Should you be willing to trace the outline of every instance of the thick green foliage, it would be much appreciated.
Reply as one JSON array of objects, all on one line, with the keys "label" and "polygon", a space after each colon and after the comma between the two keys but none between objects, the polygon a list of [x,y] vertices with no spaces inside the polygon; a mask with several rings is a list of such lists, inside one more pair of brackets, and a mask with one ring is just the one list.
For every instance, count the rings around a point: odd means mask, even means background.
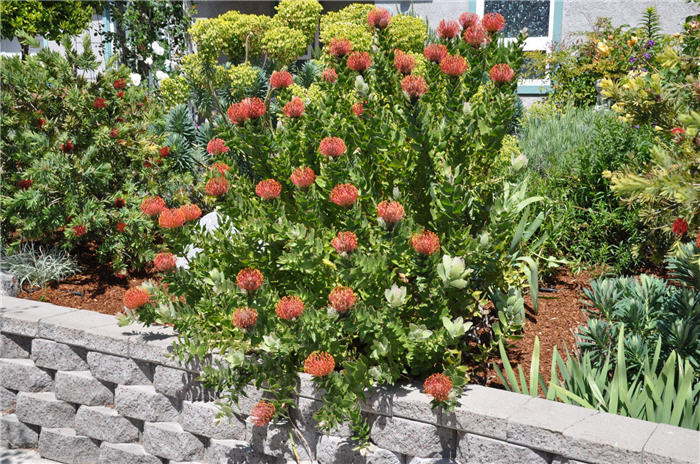
[{"label": "thick green foliage", "polygon": [[51,40],[58,40],[64,35],[78,35],[86,28],[95,11],[93,4],[77,1],[48,1],[26,0],[5,0],[0,3],[0,16],[2,20],[0,24],[0,34],[3,38],[10,39],[16,38],[21,31],[31,37],[39,35]]}]

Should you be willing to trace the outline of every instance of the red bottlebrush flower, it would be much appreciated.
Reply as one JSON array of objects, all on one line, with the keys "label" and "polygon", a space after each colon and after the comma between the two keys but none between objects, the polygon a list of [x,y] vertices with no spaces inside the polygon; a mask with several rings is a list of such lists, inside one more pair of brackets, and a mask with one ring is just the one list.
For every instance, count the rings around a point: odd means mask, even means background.
[{"label": "red bottlebrush flower", "polygon": [[124,94],[124,91],[121,91],[117,93],[117,97],[119,98],[123,98]]},{"label": "red bottlebrush flower", "polygon": [[218,162],[213,164],[210,168],[211,171],[215,171],[214,170],[218,171],[220,175],[224,176],[230,171],[230,167],[225,163]]},{"label": "red bottlebrush flower", "polygon": [[448,55],[448,51],[446,46],[442,44],[430,44],[425,48],[423,53],[426,59],[434,63],[439,63],[444,57]]},{"label": "red bottlebrush flower", "polygon": [[334,37],[328,46],[328,50],[330,54],[338,57],[342,57],[350,53],[353,49],[353,45],[350,40],[346,38]]},{"label": "red bottlebrush flower", "polygon": [[383,29],[387,27],[391,21],[391,16],[390,12],[386,9],[381,7],[376,7],[368,12],[367,21],[370,26],[376,28]]},{"label": "red bottlebrush flower", "polygon": [[184,205],[179,208],[184,215],[187,222],[196,220],[200,218],[202,214],[201,209],[197,205],[189,203]]},{"label": "red bottlebrush flower", "polygon": [[161,272],[165,272],[170,271],[176,267],[176,257],[172,253],[166,252],[156,254],[153,262],[156,269]]},{"label": "red bottlebrush flower", "polygon": [[280,195],[282,190],[282,186],[279,182],[274,179],[266,179],[261,181],[256,185],[255,189],[255,193],[260,197],[265,200],[271,200],[276,198]]},{"label": "red bottlebrush flower", "polygon": [[119,129],[111,129],[109,136],[111,138],[118,138],[119,136]]},{"label": "red bottlebrush flower", "polygon": [[335,368],[335,361],[332,355],[326,352],[320,351],[314,351],[308,356],[304,362],[304,372],[315,377],[322,377],[330,374]]},{"label": "red bottlebrush flower", "polygon": [[345,143],[341,138],[337,137],[326,137],[320,142],[319,147],[319,152],[327,158],[337,158],[341,156],[345,153],[347,149]]},{"label": "red bottlebrush flower", "polygon": [[69,153],[73,151],[74,150],[74,146],[70,139],[67,139],[64,143],[60,145],[61,150],[65,153]]},{"label": "red bottlebrush flower", "polygon": [[118,115],[115,119],[117,122],[124,123],[125,121],[125,119],[123,117],[119,116]]},{"label": "red bottlebrush flower", "polygon": [[43,118],[39,118],[37,121],[37,126],[39,129],[43,129],[43,128],[47,123],[47,121]]},{"label": "red bottlebrush flower", "polygon": [[160,214],[158,220],[159,225],[164,228],[168,229],[177,228],[181,226],[186,222],[186,218],[184,213],[179,209],[164,209]]},{"label": "red bottlebrush flower", "polygon": [[215,156],[227,153],[229,151],[229,147],[226,146],[224,140],[219,138],[213,138],[208,142],[207,147],[207,152],[210,154]]},{"label": "red bottlebrush flower", "polygon": [[410,240],[412,246],[416,252],[428,256],[437,252],[440,248],[440,244],[439,237],[433,232],[427,230],[423,232],[413,234]]},{"label": "red bottlebrush flower", "polygon": [[680,237],[682,237],[688,230],[688,225],[687,221],[683,218],[678,218],[673,222],[672,227],[672,232],[676,235]]},{"label": "red bottlebrush flower", "polygon": [[428,89],[427,85],[423,77],[419,76],[410,75],[404,77],[401,83],[402,90],[407,94],[414,100],[419,98],[427,93]]},{"label": "red bottlebrush flower", "polygon": [[440,63],[440,67],[443,72],[448,75],[454,77],[462,75],[468,68],[468,64],[467,60],[462,57],[458,55],[451,56],[447,55]]},{"label": "red bottlebrush flower", "polygon": [[243,99],[241,103],[245,105],[248,109],[248,114],[250,119],[256,119],[262,117],[266,112],[266,108],[264,103],[261,99],[257,97]]},{"label": "red bottlebrush flower", "polygon": [[445,39],[451,39],[459,36],[460,32],[460,26],[458,22],[454,20],[448,20],[442,19],[440,22],[436,31],[438,37]]},{"label": "red bottlebrush flower", "polygon": [[403,74],[410,74],[414,69],[416,65],[416,61],[413,56],[402,51],[397,48],[394,55],[394,64],[397,70]]},{"label": "red bottlebrush flower", "polygon": [[356,296],[351,288],[342,286],[337,286],[329,293],[329,301],[334,309],[339,313],[345,313],[355,305],[356,301]]},{"label": "red bottlebrush flower", "polygon": [[289,320],[295,319],[302,314],[305,308],[305,304],[299,297],[293,296],[286,296],[281,298],[276,305],[275,310],[276,314],[282,319]]},{"label": "red bottlebrush flower", "polygon": [[460,15],[459,20],[460,24],[463,29],[467,29],[469,27],[479,23],[479,18],[478,14],[470,12],[465,12]]},{"label": "red bottlebrush flower", "polygon": [[205,186],[205,191],[207,195],[217,197],[225,195],[229,191],[230,185],[227,179],[223,177],[215,177],[208,180]]},{"label": "red bottlebrush flower", "polygon": [[119,90],[121,90],[125,88],[127,84],[126,83],[125,79],[121,78],[119,78],[113,82],[113,85],[114,89]]},{"label": "red bottlebrush flower", "polygon": [[152,196],[144,199],[141,205],[141,209],[144,214],[151,216],[155,216],[159,214],[166,209],[166,205],[164,201],[161,197],[157,196]]},{"label": "red bottlebrush flower", "polygon": [[314,172],[312,168],[306,167],[299,167],[293,171],[293,172],[290,176],[291,181],[299,188],[303,189],[308,187],[314,183],[316,177]]},{"label": "red bottlebrush flower", "polygon": [[357,237],[354,233],[348,231],[344,232],[338,232],[337,236],[332,239],[331,243],[337,252],[341,254],[349,253],[355,250],[358,246]]},{"label": "red bottlebrush flower", "polygon": [[685,130],[683,128],[679,127],[674,127],[676,128],[671,129],[670,133],[673,135],[681,135],[685,134]]},{"label": "red bottlebrush flower", "polygon": [[356,116],[360,116],[364,114],[364,109],[363,104],[362,102],[358,102],[352,105],[352,111]]},{"label": "red bottlebrush flower", "polygon": [[441,373],[435,373],[427,378],[424,384],[424,392],[427,394],[432,396],[436,401],[444,401],[448,399],[454,383],[445,375]]},{"label": "red bottlebrush flower", "polygon": [[117,231],[120,232],[124,232],[127,226],[127,224],[123,222],[118,222],[116,226]]},{"label": "red bottlebrush flower", "polygon": [[505,18],[499,13],[491,12],[485,14],[482,19],[481,22],[484,27],[487,31],[493,33],[502,30],[505,26]]},{"label": "red bottlebrush flower", "polygon": [[502,63],[493,66],[489,72],[489,78],[497,84],[503,84],[512,81],[515,75],[515,73],[511,67],[508,64]]},{"label": "red bottlebrush flower", "polygon": [[336,82],[338,77],[336,71],[332,68],[327,68],[322,72],[322,76],[326,83],[334,83]]},{"label": "red bottlebrush flower", "polygon": [[74,234],[75,237],[79,237],[86,234],[87,230],[85,225],[79,224],[81,225],[76,225],[72,227]]},{"label": "red bottlebrush flower", "polygon": [[479,48],[483,44],[488,43],[490,39],[489,38],[487,30],[480,24],[478,23],[468,27],[464,32],[463,36],[464,40],[475,48]]},{"label": "red bottlebrush flower", "polygon": [[390,226],[395,224],[402,220],[405,216],[405,212],[403,207],[401,203],[397,201],[383,201],[378,204],[377,209],[377,213],[380,218],[384,221],[384,223]]},{"label": "red bottlebrush flower", "polygon": [[118,208],[121,208],[125,206],[125,199],[120,197],[116,197],[114,201],[114,206]]},{"label": "red bottlebrush flower", "polygon": [[331,192],[330,197],[330,201],[340,206],[344,207],[348,207],[355,203],[358,197],[359,193],[358,189],[352,184],[348,183],[344,184],[340,184],[335,186]]},{"label": "red bottlebrush flower", "polygon": [[245,268],[240,271],[237,275],[236,280],[237,286],[241,289],[247,292],[252,292],[258,290],[261,286],[264,280],[264,276],[258,269],[250,268]]},{"label": "red bottlebrush flower", "polygon": [[245,330],[255,325],[258,316],[257,311],[253,308],[246,307],[242,307],[235,310],[232,318],[232,324],[237,328]]},{"label": "red bottlebrush flower", "polygon": [[33,183],[34,182],[30,179],[23,179],[18,182],[18,187],[23,190],[27,190],[32,187]]},{"label": "red bottlebrush flower", "polygon": [[93,103],[93,107],[99,109],[104,109],[106,106],[106,99],[104,98],[96,98]]},{"label": "red bottlebrush flower", "polygon": [[164,146],[160,148],[159,153],[162,158],[167,157],[171,154],[171,150],[169,146]]},{"label": "red bottlebrush flower", "polygon": [[354,71],[359,72],[363,72],[372,66],[373,62],[368,52],[356,52],[351,53],[348,57],[347,62],[347,67]]},{"label": "red bottlebrush flower", "polygon": [[305,105],[301,98],[297,97],[293,97],[290,102],[289,102],[284,106],[283,111],[285,115],[291,118],[298,118],[302,116],[305,109]]},{"label": "red bottlebrush flower", "polygon": [[265,427],[271,420],[275,413],[276,408],[273,404],[265,401],[260,401],[255,404],[251,410],[250,414],[250,418],[251,422],[254,426],[261,427]]},{"label": "red bottlebrush flower", "polygon": [[130,289],[125,292],[123,299],[123,303],[129,310],[134,310],[143,306],[149,303],[151,297],[149,292],[144,288],[140,287],[136,287]]},{"label": "red bottlebrush flower", "polygon": [[285,89],[293,84],[293,76],[287,71],[276,71],[271,74],[270,81],[270,85],[275,89]]}]

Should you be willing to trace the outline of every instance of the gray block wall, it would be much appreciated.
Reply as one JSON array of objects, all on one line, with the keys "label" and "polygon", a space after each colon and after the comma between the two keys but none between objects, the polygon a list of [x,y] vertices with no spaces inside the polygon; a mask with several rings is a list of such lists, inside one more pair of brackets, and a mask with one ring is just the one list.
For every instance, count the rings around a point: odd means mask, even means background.
[{"label": "gray block wall", "polygon": [[248,411],[262,394],[252,387],[232,418],[217,422],[216,394],[198,384],[196,366],[181,366],[167,355],[174,337],[171,329],[134,326],[119,328],[112,316],[37,302],[5,297],[0,312],[0,462],[24,462],[12,456],[28,456],[36,448],[41,457],[30,462],[81,464],[271,463],[276,464],[295,462],[295,454],[305,463],[398,464],[521,464],[631,463],[697,464],[700,460],[700,432],[622,417],[475,385],[467,388],[454,412],[432,410],[429,399],[416,384],[384,389],[368,397],[363,405],[370,427],[371,444],[365,451],[356,451],[346,424],[325,435],[316,429],[313,417],[323,395],[308,376],[300,373],[300,390],[293,416],[311,450],[302,446],[299,439],[290,440],[290,425],[283,422],[255,428],[247,419]]}]

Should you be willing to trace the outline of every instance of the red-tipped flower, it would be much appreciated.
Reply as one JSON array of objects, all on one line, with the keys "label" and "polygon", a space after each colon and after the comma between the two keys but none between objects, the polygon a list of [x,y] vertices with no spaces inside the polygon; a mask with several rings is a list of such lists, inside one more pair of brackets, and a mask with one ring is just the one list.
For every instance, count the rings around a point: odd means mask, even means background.
[{"label": "red-tipped flower", "polygon": [[319,152],[327,158],[338,158],[346,152],[347,148],[344,142],[341,138],[337,137],[326,137],[322,139],[319,145]]},{"label": "red-tipped flower", "polygon": [[383,29],[387,27],[391,21],[391,16],[390,12],[386,9],[381,7],[376,7],[368,12],[367,23],[372,27]]},{"label": "red-tipped flower", "polygon": [[179,208],[184,215],[187,222],[195,220],[201,217],[202,213],[201,209],[195,204],[190,204],[183,205]]},{"label": "red-tipped flower", "polygon": [[19,188],[23,190],[27,190],[32,187],[33,183],[34,182],[30,179],[22,179],[17,184]]},{"label": "red-tipped flower", "polygon": [[330,196],[330,201],[340,206],[345,207],[349,207],[354,204],[357,199],[359,195],[359,191],[354,185],[350,183],[336,185],[332,190]]},{"label": "red-tipped flower", "polygon": [[167,157],[171,154],[171,150],[169,146],[164,146],[160,148],[159,153],[162,158]]},{"label": "red-tipped flower", "polygon": [[164,209],[160,214],[158,220],[159,225],[163,228],[170,229],[177,228],[181,226],[186,222],[186,218],[183,212],[179,209]]},{"label": "red-tipped flower", "polygon": [[438,401],[444,401],[448,399],[454,383],[445,375],[441,373],[435,373],[427,378],[424,384],[424,392]]},{"label": "red-tipped flower", "polygon": [[515,75],[515,73],[511,67],[508,64],[503,63],[497,64],[492,67],[489,73],[491,80],[498,84],[503,84],[512,81]]},{"label": "red-tipped flower", "polygon": [[285,115],[291,118],[298,118],[302,116],[305,110],[305,105],[301,98],[295,96],[284,106],[283,111]]},{"label": "red-tipped flower", "polygon": [[460,24],[463,29],[466,29],[471,26],[479,23],[479,18],[478,14],[471,12],[465,12],[460,15],[459,20]]},{"label": "red-tipped flower", "polygon": [[156,269],[161,272],[166,272],[171,270],[176,267],[176,257],[172,253],[166,252],[156,254],[153,262]]},{"label": "red-tipped flower", "polygon": [[218,176],[219,177],[214,177],[208,180],[205,186],[205,191],[207,195],[217,197],[225,195],[228,191],[230,187],[228,180],[224,177]]},{"label": "red-tipped flower", "polygon": [[224,140],[219,138],[213,138],[208,142],[207,147],[207,152],[210,154],[215,156],[227,153],[229,151],[229,147],[226,146]]},{"label": "red-tipped flower", "polygon": [[316,177],[314,172],[312,168],[306,167],[300,167],[295,169],[290,176],[291,181],[299,188],[303,189],[308,187],[314,183]]},{"label": "red-tipped flower", "polygon": [[426,46],[423,53],[425,58],[430,61],[434,63],[439,63],[444,57],[448,55],[447,47],[443,44],[437,44],[433,43]]},{"label": "red-tipped flower", "polygon": [[251,422],[254,426],[261,427],[265,427],[271,420],[275,413],[276,408],[275,408],[274,404],[264,401],[260,401],[255,404],[251,410],[250,414],[250,418]]},{"label": "red-tipped flower", "polygon": [[684,235],[685,235],[688,230],[688,225],[687,221],[683,218],[678,217],[673,223],[672,226],[672,232],[676,235],[680,237]]},{"label": "red-tipped flower", "polygon": [[125,199],[120,197],[116,197],[114,201],[114,206],[118,208],[121,208],[125,206]]},{"label": "red-tipped flower", "polygon": [[73,151],[74,150],[74,146],[70,139],[67,139],[64,143],[60,145],[61,150],[65,153],[69,153]]},{"label": "red-tipped flower", "polygon": [[136,287],[130,289],[125,292],[123,299],[123,303],[129,310],[134,310],[143,306],[150,301],[150,293],[144,288],[140,287]]},{"label": "red-tipped flower", "polygon": [[304,362],[304,372],[315,377],[322,377],[330,374],[335,369],[335,361],[332,355],[326,352],[320,351],[314,351],[308,356]]},{"label": "red-tipped flower", "polygon": [[230,167],[225,163],[217,162],[212,165],[209,169],[211,170],[209,171],[217,171],[221,176],[225,176],[230,170]]},{"label": "red-tipped flower", "polygon": [[482,25],[478,24],[474,24],[466,29],[463,35],[464,40],[471,45],[476,48],[478,48],[482,45],[489,42],[489,38],[488,33]]},{"label": "red-tipped flower", "polygon": [[368,52],[359,52],[357,51],[352,53],[348,56],[347,63],[348,68],[354,71],[359,72],[363,72],[372,66],[373,62],[371,57]]},{"label": "red-tipped flower", "polygon": [[443,72],[448,75],[454,77],[462,75],[466,71],[468,67],[468,63],[466,59],[458,55],[451,56],[447,55],[440,63],[440,67]]},{"label": "red-tipped flower", "polygon": [[454,20],[448,20],[442,19],[440,22],[436,31],[438,37],[445,39],[451,39],[459,36],[460,32],[460,26],[458,22]]},{"label": "red-tipped flower", "polygon": [[353,44],[346,38],[335,37],[331,41],[328,47],[328,50],[330,54],[335,56],[342,57],[350,53],[353,48]]},{"label": "red-tipped flower", "polygon": [[275,89],[285,89],[293,84],[293,77],[288,71],[285,70],[281,71],[277,71],[273,72],[270,78],[270,85]]},{"label": "red-tipped flower", "polygon": [[124,91],[121,91],[117,93],[117,97],[119,98],[123,98],[124,94]]},{"label": "red-tipped flower", "polygon": [[425,81],[421,76],[410,75],[404,77],[401,84],[402,90],[410,97],[415,100],[419,98],[427,93],[428,89],[427,85]]},{"label": "red-tipped flower", "polygon": [[237,286],[241,289],[247,292],[252,292],[258,290],[261,286],[264,280],[263,274],[258,269],[250,268],[245,268],[240,271],[237,275],[236,280]]},{"label": "red-tipped flower", "polygon": [[673,135],[681,135],[685,134],[685,130],[683,128],[679,127],[675,127],[669,132]]},{"label": "red-tipped flower", "polygon": [[339,313],[345,313],[355,305],[356,301],[356,296],[351,288],[342,286],[337,286],[329,293],[329,301],[332,307]]},{"label": "red-tipped flower", "polygon": [[113,82],[113,85],[114,89],[119,90],[121,90],[125,88],[127,84],[126,83],[125,79],[121,78],[119,78]]},{"label": "red-tipped flower", "polygon": [[398,71],[403,74],[409,74],[413,71],[416,66],[416,62],[415,58],[411,55],[404,52],[396,48],[394,56],[394,64],[397,70]]},{"label": "red-tipped flower", "polygon": [[261,181],[256,185],[255,189],[255,193],[260,197],[265,200],[271,200],[276,198],[280,195],[282,190],[282,186],[279,182],[274,179],[266,179]]},{"label": "red-tipped flower", "polygon": [[81,224],[73,226],[73,232],[75,237],[79,237],[86,234],[87,230],[86,226]]},{"label": "red-tipped flower", "polygon": [[440,244],[439,237],[434,233],[428,230],[413,234],[410,240],[412,246],[416,252],[428,256],[437,252],[440,248]]},{"label": "red-tipped flower", "polygon": [[118,138],[119,136],[119,129],[114,128],[116,129],[111,129],[110,132],[109,137],[112,138]]},{"label": "red-tipped flower", "polygon": [[403,207],[401,203],[397,201],[383,201],[378,204],[377,209],[377,213],[380,218],[384,221],[384,223],[390,226],[395,224],[402,220],[405,216],[405,212]]},{"label": "red-tipped flower", "polygon": [[357,248],[358,244],[357,237],[354,233],[347,231],[343,232],[338,232],[337,236],[332,239],[331,243],[337,252],[342,254],[349,253],[353,251]]},{"label": "red-tipped flower", "polygon": [[39,118],[36,123],[38,128],[41,129],[47,124],[47,121],[43,118]]},{"label": "red-tipped flower", "polygon": [[256,119],[262,117],[266,111],[265,103],[258,97],[254,97],[252,98],[247,98],[238,103],[232,104],[228,109],[227,114],[232,122],[237,125],[244,123],[247,119]]},{"label": "red-tipped flower", "polygon": [[275,308],[276,313],[281,319],[290,320],[297,318],[302,314],[305,308],[304,302],[298,296],[285,296],[278,301]]},{"label": "red-tipped flower", "polygon": [[491,12],[485,14],[482,19],[481,23],[487,31],[491,33],[496,32],[502,30],[505,26],[505,18],[499,13]]},{"label": "red-tipped flower", "polygon": [[360,116],[364,114],[365,110],[362,102],[358,102],[354,104],[353,104],[351,109],[353,113],[357,116]]},{"label": "red-tipped flower", "polygon": [[322,76],[325,82],[330,83],[334,83],[336,82],[338,77],[336,71],[332,68],[327,68],[322,72]]},{"label": "red-tipped flower", "polygon": [[159,215],[162,211],[166,209],[166,205],[164,200],[158,196],[151,196],[144,199],[141,205],[141,209],[143,213],[150,216],[154,216]]},{"label": "red-tipped flower", "polygon": [[99,109],[104,109],[106,106],[106,99],[104,98],[96,98],[93,103],[93,107]]},{"label": "red-tipped flower", "polygon": [[232,324],[236,327],[244,330],[249,328],[253,326],[257,321],[258,316],[257,311],[253,308],[246,307],[242,307],[235,310],[232,319]]},{"label": "red-tipped flower", "polygon": [[127,224],[124,222],[118,222],[116,226],[117,231],[120,232],[124,232],[125,228],[126,230]]}]

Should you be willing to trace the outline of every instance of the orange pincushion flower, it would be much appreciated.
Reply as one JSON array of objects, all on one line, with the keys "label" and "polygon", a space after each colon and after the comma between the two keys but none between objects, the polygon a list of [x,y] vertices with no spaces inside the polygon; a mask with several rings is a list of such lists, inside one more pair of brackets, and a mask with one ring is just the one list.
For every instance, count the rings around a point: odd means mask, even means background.
[{"label": "orange pincushion flower", "polygon": [[195,204],[186,204],[179,208],[183,213],[187,222],[192,221],[197,219],[201,217],[202,213],[201,209]]},{"label": "orange pincushion flower", "polygon": [[340,206],[344,207],[348,207],[355,203],[359,195],[358,189],[352,184],[348,183],[344,184],[340,184],[334,187],[330,195],[330,201]]},{"label": "orange pincushion flower", "polygon": [[380,218],[384,221],[384,223],[390,226],[397,223],[404,218],[405,214],[404,208],[400,202],[396,201],[383,201],[378,204],[377,209],[377,213]]},{"label": "orange pincushion flower", "polygon": [[305,110],[305,105],[301,98],[297,97],[294,97],[284,106],[283,111],[285,115],[291,118],[298,118],[302,116]]},{"label": "orange pincushion flower", "polygon": [[301,167],[294,170],[290,177],[291,181],[298,187],[303,189],[308,187],[314,183],[316,177],[314,172],[312,168],[306,167]]},{"label": "orange pincushion flower", "polygon": [[18,187],[23,190],[26,190],[32,187],[33,183],[34,182],[30,179],[23,179],[18,182]]},{"label": "orange pincushion flower", "polygon": [[227,174],[226,173],[230,171],[230,167],[225,163],[217,162],[219,163],[214,163],[210,168],[211,171],[217,170],[219,174],[223,176]]},{"label": "orange pincushion flower", "polygon": [[208,142],[207,147],[207,152],[215,156],[227,153],[230,149],[225,145],[225,141],[219,138],[213,138]]},{"label": "orange pincushion flower", "polygon": [[488,33],[482,25],[478,23],[468,27],[464,32],[463,36],[464,40],[475,48],[479,48],[482,44],[490,42],[489,41]]},{"label": "orange pincushion flower", "polygon": [[427,93],[428,89],[427,85],[423,77],[414,75],[409,75],[404,77],[401,83],[402,90],[412,99],[415,100],[419,98]]},{"label": "orange pincushion flower", "polygon": [[270,78],[270,85],[275,89],[285,89],[293,84],[293,76],[287,71],[277,71],[273,72]]},{"label": "orange pincushion flower", "polygon": [[153,262],[156,269],[161,272],[166,272],[171,270],[176,267],[176,257],[172,253],[166,252],[156,254]]},{"label": "orange pincushion flower", "polygon": [[166,209],[166,205],[164,201],[161,197],[157,196],[151,196],[144,199],[141,205],[141,209],[143,213],[150,216],[154,216],[159,215],[162,211]]},{"label": "orange pincushion flower", "polygon": [[672,227],[672,232],[676,235],[680,237],[684,235],[688,230],[688,225],[687,221],[683,218],[678,218],[673,222]]},{"label": "orange pincushion flower", "polygon": [[133,310],[143,306],[150,301],[150,293],[145,289],[141,287],[136,287],[130,289],[125,292],[123,299],[123,303],[128,309]]},{"label": "orange pincushion flower", "polygon": [[459,16],[459,21],[463,29],[466,29],[471,26],[475,24],[479,23],[479,18],[478,14],[471,12],[464,12]]},{"label": "orange pincushion flower", "polygon": [[344,56],[350,53],[353,48],[353,44],[346,38],[335,37],[331,41],[328,47],[328,52],[332,55],[340,57]]},{"label": "orange pincushion flower", "polygon": [[355,305],[356,301],[356,296],[351,288],[342,286],[337,286],[329,293],[329,301],[334,309],[339,313],[345,313]]},{"label": "orange pincushion flower", "polygon": [[267,200],[271,200],[277,198],[280,194],[282,190],[282,186],[279,182],[274,179],[266,179],[261,181],[256,185],[255,190],[256,194],[263,199]]},{"label": "orange pincushion flower", "polygon": [[362,102],[358,102],[354,104],[353,104],[351,109],[353,113],[357,116],[359,116],[363,115],[365,111],[364,110],[363,104]]},{"label": "orange pincushion flower", "polygon": [[432,396],[436,401],[444,401],[448,399],[454,383],[445,375],[441,373],[435,373],[427,378],[424,384],[424,392],[427,394]]},{"label": "orange pincushion flower", "polygon": [[165,209],[159,214],[158,222],[161,227],[169,229],[173,228],[177,228],[181,226],[186,222],[186,218],[184,213],[179,209]]},{"label": "orange pincushion flower", "polygon": [[240,329],[247,329],[253,326],[257,321],[258,316],[257,311],[253,308],[246,307],[242,307],[235,310],[232,318],[232,324],[236,327]]},{"label": "orange pincushion flower", "polygon": [[121,78],[119,78],[113,82],[113,85],[114,89],[119,90],[123,89],[126,87],[126,83],[125,79]]},{"label": "orange pincushion flower", "polygon": [[370,26],[376,28],[383,29],[387,27],[391,21],[391,16],[390,12],[386,9],[381,7],[376,7],[368,12],[367,21]]},{"label": "orange pincushion flower", "polygon": [[445,39],[451,39],[459,36],[460,30],[460,26],[458,22],[454,20],[448,20],[442,19],[440,22],[436,31],[438,37]]},{"label": "orange pincushion flower", "polygon": [[243,99],[241,103],[247,107],[248,117],[254,119],[262,117],[266,113],[266,108],[263,100],[257,97]]},{"label": "orange pincushion flower", "polygon": [[250,414],[250,418],[251,422],[254,426],[261,427],[265,427],[271,420],[275,413],[276,409],[274,404],[264,401],[260,401],[255,404],[251,410]]},{"label": "orange pincushion flower", "polygon": [[500,84],[506,83],[512,81],[515,75],[515,73],[511,67],[508,64],[502,63],[501,64],[497,64],[492,67],[489,73],[489,76],[495,83]]},{"label": "orange pincushion flower", "polygon": [[505,26],[505,18],[499,13],[491,12],[485,14],[482,19],[481,22],[485,29],[489,32],[496,32],[502,30]]},{"label": "orange pincushion flower", "polygon": [[236,280],[237,286],[241,289],[247,292],[252,292],[258,290],[261,286],[264,280],[263,274],[258,269],[250,268],[245,268],[240,271],[237,275]]},{"label": "orange pincushion flower", "polygon": [[347,150],[346,146],[344,142],[341,138],[337,137],[326,137],[322,139],[319,145],[319,152],[324,156],[328,158],[337,158],[344,154]]},{"label": "orange pincushion flower", "polygon": [[327,68],[322,72],[322,76],[326,83],[332,83],[336,82],[338,77],[336,71],[332,68]]},{"label": "orange pincushion flower", "polygon": [[74,237],[79,237],[86,234],[87,230],[85,225],[80,224],[73,226]]},{"label": "orange pincushion flower", "polygon": [[213,177],[206,182],[205,189],[206,195],[218,197],[224,195],[229,191],[230,185],[227,179],[223,177]]},{"label": "orange pincushion flower", "polygon": [[427,45],[423,53],[425,58],[430,61],[435,63],[439,63],[444,57],[448,55],[448,51],[446,46],[442,44],[433,44],[435,43]]},{"label": "orange pincushion flower", "polygon": [[315,377],[322,377],[330,374],[335,369],[335,361],[332,355],[329,353],[321,351],[314,351],[308,356],[304,362],[304,372]]},{"label": "orange pincushion flower", "polygon": [[428,230],[422,232],[413,234],[410,240],[411,244],[415,251],[421,254],[429,256],[440,250],[440,244],[439,237],[434,233]]},{"label": "orange pincushion flower", "polygon": [[366,70],[372,66],[373,62],[368,52],[356,52],[358,51],[352,53],[348,56],[347,63],[348,68],[354,71],[358,72],[362,72]]},{"label": "orange pincushion flower", "polygon": [[402,51],[396,48],[394,56],[394,64],[397,70],[403,74],[410,74],[414,69],[416,65],[416,61],[413,56]]},{"label": "orange pincushion flower", "polygon": [[454,77],[459,76],[467,70],[468,66],[468,62],[462,57],[458,55],[451,56],[447,55],[440,63],[440,67],[443,72],[448,75]]},{"label": "orange pincushion flower", "polygon": [[232,123],[236,125],[240,125],[249,119],[248,111],[246,106],[239,102],[230,105],[227,111],[227,114]]},{"label": "orange pincushion flower", "polygon": [[262,117],[266,111],[265,103],[258,97],[254,97],[252,98],[247,98],[238,103],[232,104],[227,111],[227,114],[232,122],[237,125],[244,123],[247,119],[256,119]]},{"label": "orange pincushion flower", "polygon": [[275,310],[276,314],[281,318],[287,320],[291,320],[301,315],[306,307],[304,303],[298,296],[285,296],[280,299],[276,305]]},{"label": "orange pincushion flower", "polygon": [[357,237],[354,233],[347,231],[343,232],[338,232],[337,236],[332,239],[331,243],[338,253],[344,254],[345,253],[349,253],[355,250],[358,246]]}]

